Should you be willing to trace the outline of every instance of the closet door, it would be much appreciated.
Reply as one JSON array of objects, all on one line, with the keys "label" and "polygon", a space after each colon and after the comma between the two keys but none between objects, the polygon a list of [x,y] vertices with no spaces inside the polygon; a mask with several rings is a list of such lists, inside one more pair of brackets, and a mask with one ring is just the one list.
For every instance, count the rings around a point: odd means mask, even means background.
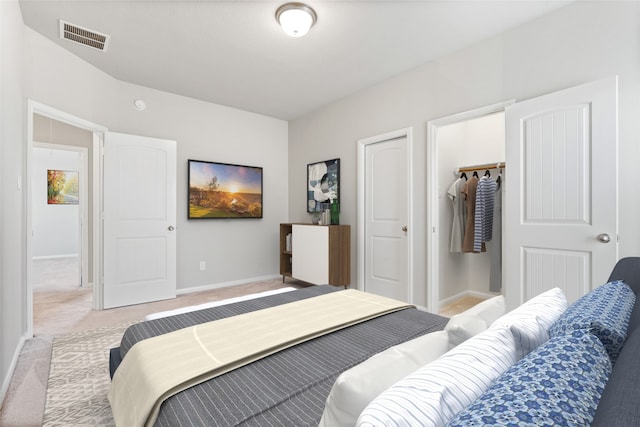
[{"label": "closet door", "polygon": [[365,198],[365,235],[364,290],[379,295],[411,302],[411,282],[409,278],[409,237],[408,222],[409,212],[407,207],[410,187],[407,176],[408,165],[407,148],[408,137],[401,137],[367,145],[365,153],[365,178],[364,182]]},{"label": "closet door", "polygon": [[618,226],[617,181],[617,77],[564,90],[515,104],[506,110],[506,158],[508,176],[505,181],[504,248],[505,296],[509,309],[546,290],[556,287],[562,288],[570,302],[605,282],[618,256],[617,234]]}]

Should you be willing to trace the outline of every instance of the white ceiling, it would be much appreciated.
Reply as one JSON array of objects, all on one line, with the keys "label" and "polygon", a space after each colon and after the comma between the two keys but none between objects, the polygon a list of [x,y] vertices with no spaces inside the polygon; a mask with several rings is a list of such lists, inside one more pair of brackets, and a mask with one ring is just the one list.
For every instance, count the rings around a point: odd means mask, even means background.
[{"label": "white ceiling", "polygon": [[[561,0],[511,0],[489,1],[480,0],[364,1],[310,0],[306,3],[316,10],[319,20],[306,37],[290,38],[283,33],[275,21],[275,10],[286,1],[187,1],[139,0],[135,1],[73,0],[20,0],[23,18],[26,25],[119,80],[286,120],[293,119],[405,71],[526,22],[569,3]],[[112,36],[107,51],[101,52],[59,38],[59,19]]]}]

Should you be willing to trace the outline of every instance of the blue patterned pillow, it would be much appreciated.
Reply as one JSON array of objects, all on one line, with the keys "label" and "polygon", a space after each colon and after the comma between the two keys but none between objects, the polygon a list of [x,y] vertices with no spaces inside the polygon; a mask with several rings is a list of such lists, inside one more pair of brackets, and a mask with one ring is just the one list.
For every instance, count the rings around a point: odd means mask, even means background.
[{"label": "blue patterned pillow", "polygon": [[614,365],[625,341],[630,317],[635,301],[635,295],[628,285],[622,281],[613,281],[597,288],[582,297],[569,307],[566,311],[550,329],[550,337],[569,334],[578,329],[588,329],[599,338],[605,347]]},{"label": "blue patterned pillow", "polygon": [[609,358],[603,346],[596,337],[587,331],[576,331],[576,336],[560,336],[552,338],[513,366],[493,383],[483,395],[449,422],[449,427],[468,426],[574,426],[589,426],[593,417],[611,369]]}]

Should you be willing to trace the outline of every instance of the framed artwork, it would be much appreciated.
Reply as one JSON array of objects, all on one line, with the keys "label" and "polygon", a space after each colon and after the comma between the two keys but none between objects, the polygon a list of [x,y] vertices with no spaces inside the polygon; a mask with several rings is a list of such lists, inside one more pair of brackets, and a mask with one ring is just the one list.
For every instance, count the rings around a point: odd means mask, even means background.
[{"label": "framed artwork", "polygon": [[52,170],[47,170],[47,204],[62,205],[79,205],[79,186],[78,171]]},{"label": "framed artwork", "polygon": [[194,160],[188,160],[188,219],[259,218],[263,218],[263,169],[258,167]]},{"label": "framed artwork", "polygon": [[339,202],[339,192],[340,158],[308,164],[307,169],[307,212],[312,213],[317,212],[321,212],[330,207],[332,201]]}]

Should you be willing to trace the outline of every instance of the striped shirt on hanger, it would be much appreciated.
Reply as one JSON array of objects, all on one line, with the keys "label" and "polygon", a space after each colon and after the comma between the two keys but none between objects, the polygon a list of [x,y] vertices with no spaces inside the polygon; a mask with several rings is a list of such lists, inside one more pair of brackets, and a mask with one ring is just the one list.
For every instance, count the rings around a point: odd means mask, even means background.
[{"label": "striped shirt on hanger", "polygon": [[482,248],[482,243],[492,240],[492,234],[495,194],[497,184],[490,176],[483,176],[479,181],[476,192],[476,199],[474,225],[474,252],[480,252]]}]

